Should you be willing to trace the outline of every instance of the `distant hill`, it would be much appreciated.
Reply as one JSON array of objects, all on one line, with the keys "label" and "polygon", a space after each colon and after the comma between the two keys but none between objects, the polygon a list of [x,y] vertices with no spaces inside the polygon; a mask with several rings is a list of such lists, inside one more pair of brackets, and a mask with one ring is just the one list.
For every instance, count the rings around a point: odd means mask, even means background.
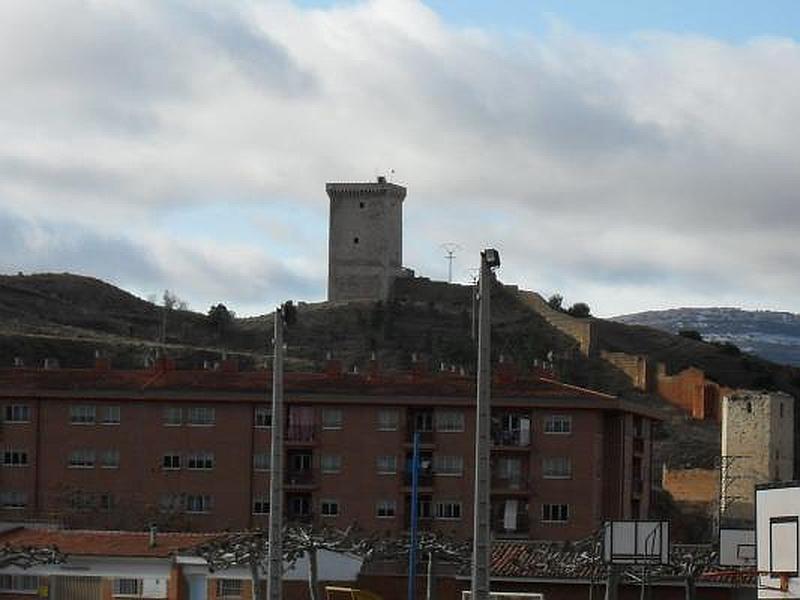
[{"label": "distant hill", "polygon": [[612,320],[631,325],[642,325],[673,333],[677,333],[683,330],[697,331],[707,342],[731,342],[745,352],[751,353],[776,363],[796,366],[800,366],[800,315],[787,312],[765,311],[749,311],[733,308],[680,308],[660,311],[650,311],[614,317]]}]

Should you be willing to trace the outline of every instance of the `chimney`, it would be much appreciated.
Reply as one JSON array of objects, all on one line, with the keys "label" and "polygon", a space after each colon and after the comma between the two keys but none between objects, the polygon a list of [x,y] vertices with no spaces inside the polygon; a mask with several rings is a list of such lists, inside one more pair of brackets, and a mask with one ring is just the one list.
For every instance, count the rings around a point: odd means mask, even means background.
[{"label": "chimney", "polygon": [[336,379],[342,377],[342,365],[341,361],[334,359],[332,354],[330,351],[326,353],[325,372],[327,379]]},{"label": "chimney", "polygon": [[378,176],[377,179],[377,183],[381,184],[385,184],[386,182],[386,177],[384,176]]},{"label": "chimney", "polygon": [[95,350],[95,355],[94,364],[95,370],[105,371],[111,369],[111,362],[109,358],[102,356],[102,352],[99,350]]},{"label": "chimney", "polygon": [[149,531],[149,547],[152,548],[156,547],[157,543],[157,525],[151,525]]},{"label": "chimney", "polygon": [[25,366],[23,357],[16,356],[18,357],[14,357],[13,362],[13,366],[16,368],[22,368]]}]

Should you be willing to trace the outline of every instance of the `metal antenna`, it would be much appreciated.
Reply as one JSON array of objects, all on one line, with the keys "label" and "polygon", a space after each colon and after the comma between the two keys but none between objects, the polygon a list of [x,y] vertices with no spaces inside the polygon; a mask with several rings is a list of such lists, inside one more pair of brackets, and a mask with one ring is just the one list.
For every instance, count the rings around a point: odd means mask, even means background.
[{"label": "metal antenna", "polygon": [[453,261],[455,257],[457,251],[461,250],[461,246],[456,243],[449,242],[441,244],[441,248],[445,249],[446,255],[445,257],[448,262],[448,283],[452,283],[452,273]]}]

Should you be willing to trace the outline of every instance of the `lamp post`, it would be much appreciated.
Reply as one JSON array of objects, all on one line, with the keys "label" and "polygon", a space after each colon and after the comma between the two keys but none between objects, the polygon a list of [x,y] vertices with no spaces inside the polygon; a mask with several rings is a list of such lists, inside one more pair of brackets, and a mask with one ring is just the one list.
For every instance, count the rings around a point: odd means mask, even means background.
[{"label": "lamp post", "polygon": [[473,553],[473,562],[471,588],[471,600],[490,600],[490,560],[491,542],[490,519],[491,514],[490,497],[490,439],[491,411],[490,407],[491,383],[491,332],[490,311],[491,289],[494,278],[492,271],[500,266],[499,252],[493,249],[487,249],[481,253],[481,261],[478,294],[479,309],[478,332],[477,409],[476,434]]},{"label": "lamp post", "polygon": [[284,354],[283,331],[284,321],[282,308],[278,307],[275,312],[273,382],[272,408],[270,502],[267,594],[268,600],[282,600],[283,554],[283,472],[284,468],[283,455],[283,433],[284,429],[283,406],[283,364]]}]

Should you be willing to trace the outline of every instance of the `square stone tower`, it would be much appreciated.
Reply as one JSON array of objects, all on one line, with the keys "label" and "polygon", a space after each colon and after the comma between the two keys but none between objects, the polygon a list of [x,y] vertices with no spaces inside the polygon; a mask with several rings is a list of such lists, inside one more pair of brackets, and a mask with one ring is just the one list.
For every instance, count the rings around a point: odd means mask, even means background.
[{"label": "square stone tower", "polygon": [[407,188],[387,182],[384,177],[379,177],[375,183],[327,183],[326,191],[330,199],[328,301],[385,300],[390,293],[392,281],[403,273],[402,262],[402,210]]},{"label": "square stone tower", "polygon": [[720,504],[722,518],[748,522],[754,520],[754,486],[758,484],[792,480],[794,468],[794,397],[781,392],[754,391],[740,390],[723,397],[721,441],[722,464]]}]

